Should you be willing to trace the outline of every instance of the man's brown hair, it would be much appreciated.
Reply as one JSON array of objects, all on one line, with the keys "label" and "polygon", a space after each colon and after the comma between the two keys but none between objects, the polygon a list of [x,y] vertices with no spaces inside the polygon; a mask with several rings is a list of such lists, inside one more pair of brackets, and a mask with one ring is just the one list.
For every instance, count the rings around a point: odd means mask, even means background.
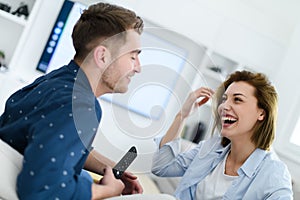
[{"label": "man's brown hair", "polygon": [[[88,9],[84,10],[81,16],[75,25],[73,29],[72,37],[73,41],[73,45],[75,49],[76,53],[74,58],[81,60],[85,59],[85,58],[91,51],[94,48],[98,45],[103,41],[108,38],[126,31],[132,29],[136,30],[140,35],[143,30],[143,20],[132,11],[125,8],[119,6],[101,2],[90,6],[89,5]],[[123,36],[123,40],[125,39]]]}]

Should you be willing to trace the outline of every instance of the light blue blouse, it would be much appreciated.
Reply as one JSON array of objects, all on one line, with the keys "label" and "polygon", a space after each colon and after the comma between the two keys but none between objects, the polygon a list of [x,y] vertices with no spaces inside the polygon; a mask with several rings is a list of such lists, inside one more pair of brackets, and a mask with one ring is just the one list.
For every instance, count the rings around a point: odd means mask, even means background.
[{"label": "light blue blouse", "polygon": [[[180,139],[168,143],[161,147],[158,151],[154,153],[152,169],[152,172],[158,176],[165,177],[174,177],[183,176],[175,192],[175,197],[181,200],[193,200],[195,197],[195,193],[197,188],[197,184],[205,178],[208,174],[212,172],[225,156],[230,149],[230,145],[223,147],[221,144],[221,137],[215,136],[205,141],[201,141],[196,147],[186,152],[180,153]],[[235,180],[233,182],[223,197],[223,200],[237,200],[241,199],[246,200],[269,200],[273,199],[280,200],[288,200],[293,199],[293,195],[291,183],[291,176],[285,164],[281,161],[273,151],[265,151],[260,149],[256,149],[241,167],[238,171],[239,177]],[[158,146],[162,138],[156,138],[155,140]]]},{"label": "light blue blouse", "polygon": [[20,199],[27,199],[31,200],[36,199],[58,200],[79,199],[77,200],[91,199],[91,181],[81,175],[81,171],[91,148],[91,145],[97,130],[101,116],[101,109],[96,97],[94,95],[86,76],[79,68],[73,60],[67,65],[39,78],[29,85],[16,92],[7,100],[4,113],[0,116],[0,138],[22,154],[24,155],[23,167],[17,179],[17,192]]}]

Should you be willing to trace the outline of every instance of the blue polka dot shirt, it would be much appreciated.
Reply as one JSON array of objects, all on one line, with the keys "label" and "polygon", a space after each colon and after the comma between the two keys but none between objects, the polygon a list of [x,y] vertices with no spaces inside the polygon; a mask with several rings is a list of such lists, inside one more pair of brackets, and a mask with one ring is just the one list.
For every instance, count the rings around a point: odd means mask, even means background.
[{"label": "blue polka dot shirt", "polygon": [[91,182],[86,178],[80,175],[82,169],[88,155],[101,118],[101,109],[96,97],[94,95],[86,76],[75,62],[71,61],[68,65],[62,67],[48,74],[37,79],[31,84],[23,88],[10,96],[6,103],[4,112],[0,118],[0,138],[19,152],[24,155],[23,166],[17,180],[17,192],[20,199],[51,199],[56,200],[79,199],[91,199]]}]

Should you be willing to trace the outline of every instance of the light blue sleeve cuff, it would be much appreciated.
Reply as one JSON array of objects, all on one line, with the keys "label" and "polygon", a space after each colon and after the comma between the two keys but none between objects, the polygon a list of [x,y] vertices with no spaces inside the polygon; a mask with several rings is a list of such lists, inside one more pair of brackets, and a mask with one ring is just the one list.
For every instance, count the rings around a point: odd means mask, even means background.
[{"label": "light blue sleeve cuff", "polygon": [[159,152],[172,151],[173,156],[177,155],[180,151],[181,147],[181,138],[177,138],[165,144],[161,147],[159,148],[161,141],[163,137],[163,136],[159,137],[154,138],[154,142],[155,142],[158,148],[157,148]]}]

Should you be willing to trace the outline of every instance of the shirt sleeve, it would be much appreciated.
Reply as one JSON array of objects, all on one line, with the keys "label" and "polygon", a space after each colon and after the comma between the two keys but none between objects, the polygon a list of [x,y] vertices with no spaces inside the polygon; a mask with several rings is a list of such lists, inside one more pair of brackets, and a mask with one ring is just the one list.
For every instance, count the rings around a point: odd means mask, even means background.
[{"label": "shirt sleeve", "polygon": [[278,200],[291,200],[293,199],[293,195],[291,177],[286,165],[283,162],[279,161],[273,161],[267,166],[270,168],[268,172],[266,172],[270,174],[263,180],[268,180],[264,183],[266,194],[267,192],[267,200],[271,200],[275,199]]},{"label": "shirt sleeve", "polygon": [[220,141],[221,138],[218,134],[208,139],[200,141],[196,146],[187,151],[181,151],[181,138],[176,139],[167,143],[160,148],[159,147],[162,137],[153,139],[158,147],[156,151],[153,156],[152,169],[152,173],[162,177],[174,177],[183,176],[183,175],[193,161],[196,156],[200,158],[206,157],[210,152],[222,147]]},{"label": "shirt sleeve", "polygon": [[155,138],[155,142],[158,146],[158,150],[154,153],[153,157],[152,168],[152,173],[153,173],[159,176],[166,177],[171,177],[182,176],[187,169],[190,164],[191,163],[201,147],[201,143],[196,147],[186,152],[182,153],[180,153],[180,143],[181,139],[179,138],[167,143],[160,148],[159,147],[162,138]]}]

